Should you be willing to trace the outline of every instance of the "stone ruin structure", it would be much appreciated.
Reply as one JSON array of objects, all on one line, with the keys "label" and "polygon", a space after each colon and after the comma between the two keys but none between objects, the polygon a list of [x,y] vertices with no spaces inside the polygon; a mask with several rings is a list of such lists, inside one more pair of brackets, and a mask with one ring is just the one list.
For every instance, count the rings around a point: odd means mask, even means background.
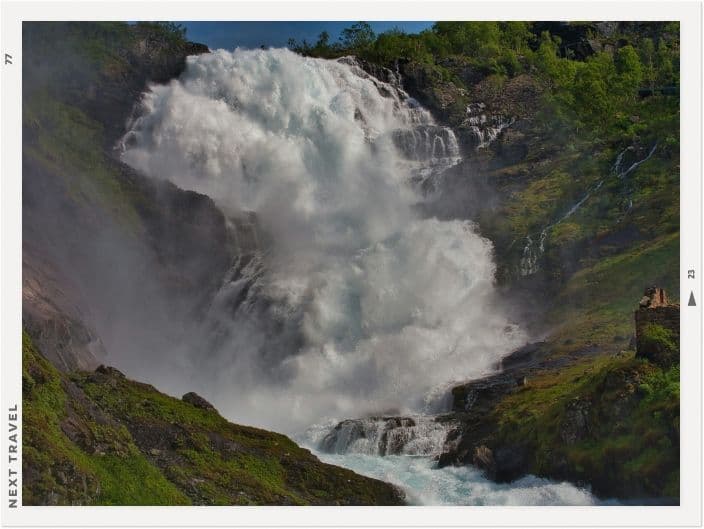
[{"label": "stone ruin structure", "polygon": [[[680,311],[679,304],[670,304],[665,290],[657,287],[649,287],[645,291],[638,308],[635,312],[636,357],[646,358],[655,363],[665,367],[679,362],[680,320]],[[676,345],[676,352],[654,341],[647,336],[647,329],[653,326],[660,326],[669,333],[670,342]]]}]

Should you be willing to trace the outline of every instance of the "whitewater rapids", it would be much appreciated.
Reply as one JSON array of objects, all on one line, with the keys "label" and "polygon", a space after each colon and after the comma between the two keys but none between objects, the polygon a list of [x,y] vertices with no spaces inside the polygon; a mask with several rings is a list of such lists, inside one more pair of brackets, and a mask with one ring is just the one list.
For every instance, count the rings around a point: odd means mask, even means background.
[{"label": "whitewater rapids", "polygon": [[[122,160],[149,175],[210,196],[228,216],[253,214],[262,236],[254,265],[224,283],[220,298],[248,292],[250,298],[228,313],[214,302],[210,317],[228,329],[222,342],[193,353],[194,344],[186,343],[163,354],[181,357],[180,368],[189,371],[188,386],[203,394],[232,420],[292,433],[320,421],[388,412],[422,412],[441,405],[449,383],[487,373],[500,357],[525,342],[524,332],[505,315],[495,294],[493,248],[469,221],[423,218],[418,212],[424,199],[421,183],[428,178],[442,178],[442,172],[461,158],[453,131],[435,124],[430,114],[398,87],[369,76],[351,58],[335,61],[302,57],[284,49],[236,50],[189,57],[183,75],[167,84],[151,86],[122,143]],[[164,372],[163,362],[155,370],[155,378],[173,387],[180,375]],[[264,325],[263,318],[277,321],[277,325]]]}]

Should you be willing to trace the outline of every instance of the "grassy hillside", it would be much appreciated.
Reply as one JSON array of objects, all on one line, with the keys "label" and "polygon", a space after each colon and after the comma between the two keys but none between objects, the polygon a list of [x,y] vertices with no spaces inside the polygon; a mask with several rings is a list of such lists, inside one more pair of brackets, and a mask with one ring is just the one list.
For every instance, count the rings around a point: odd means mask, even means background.
[{"label": "grassy hillside", "polygon": [[501,401],[493,412],[497,427],[493,446],[520,447],[527,453],[524,471],[591,485],[596,493],[606,497],[679,499],[679,366],[663,369],[645,360],[634,358],[631,351],[612,358],[600,356],[590,361],[581,361],[559,371],[551,370],[530,378],[527,384]]},{"label": "grassy hillside", "polygon": [[94,372],[78,372],[68,375],[59,372],[35,348],[26,332],[23,337],[23,501],[26,505],[235,505],[396,505],[404,503],[401,494],[391,485],[324,463],[283,435],[229,423],[214,410],[164,395],[149,385],[129,380],[116,370],[102,367]]}]

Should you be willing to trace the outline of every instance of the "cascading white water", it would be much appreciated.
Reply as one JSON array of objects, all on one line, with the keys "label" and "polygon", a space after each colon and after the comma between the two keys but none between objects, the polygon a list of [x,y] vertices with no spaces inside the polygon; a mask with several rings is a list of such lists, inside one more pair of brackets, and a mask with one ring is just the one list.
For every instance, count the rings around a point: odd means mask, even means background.
[{"label": "cascading white water", "polygon": [[395,484],[406,491],[406,499],[412,505],[511,505],[515,506],[538,505],[618,505],[613,500],[601,501],[592,495],[588,490],[566,482],[559,483],[529,475],[510,483],[495,483],[485,478],[480,471],[472,466],[436,468],[432,459],[426,457],[390,456],[383,458],[358,453],[347,455],[324,453],[315,453],[322,461],[347,467],[359,473]]},{"label": "cascading white water", "polygon": [[327,453],[344,454],[360,454],[384,456],[395,455],[424,456],[439,456],[442,452],[448,432],[456,425],[450,421],[440,422],[434,416],[421,415],[399,417],[372,417],[360,419],[349,419],[336,424],[321,424],[311,427],[302,437],[302,442]]},{"label": "cascading white water", "polygon": [[[144,97],[142,111],[124,138],[122,160],[147,174],[208,195],[231,217],[252,211],[267,243],[245,274],[240,266],[223,285],[220,302],[256,279],[246,295],[266,299],[266,313],[281,323],[273,330],[252,317],[245,328],[236,316],[212,306],[220,328],[231,326],[219,345],[207,350],[208,363],[195,359],[197,368],[189,379],[230,418],[290,433],[325,418],[356,417],[371,413],[421,411],[425,396],[441,385],[487,372],[499,357],[525,342],[524,333],[502,313],[495,298],[492,244],[477,234],[472,223],[420,217],[415,206],[423,200],[416,176],[441,171],[458,160],[459,150],[452,130],[435,125],[430,114],[399,89],[367,75],[349,59],[338,61],[304,58],[284,49],[238,50],[190,57],[181,79],[152,88]],[[292,335],[274,339],[281,326]]]},{"label": "cascading white water", "polygon": [[487,116],[485,112],[485,105],[482,103],[473,103],[467,106],[466,111],[467,116],[464,122],[468,127],[474,137],[476,145],[474,149],[479,150],[488,147],[492,142],[496,140],[503,131],[514,123],[514,118],[507,117],[502,115],[491,115]]}]

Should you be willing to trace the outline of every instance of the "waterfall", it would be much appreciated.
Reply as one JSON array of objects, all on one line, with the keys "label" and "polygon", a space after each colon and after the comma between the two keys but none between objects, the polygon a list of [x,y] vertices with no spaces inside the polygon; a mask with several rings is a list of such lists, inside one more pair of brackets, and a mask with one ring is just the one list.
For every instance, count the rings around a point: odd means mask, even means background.
[{"label": "waterfall", "polygon": [[[519,272],[521,276],[527,276],[536,273],[539,269],[539,260],[545,250],[545,241],[550,230],[576,213],[589,198],[602,187],[608,177],[599,180],[594,186],[590,187],[582,197],[568,209],[566,213],[542,229],[537,244],[533,241],[531,235],[526,235],[525,244],[519,266]],[[623,167],[624,158],[626,154],[635,150],[633,146],[629,146],[618,154],[611,168],[610,176],[622,180],[640,166],[652,157],[656,150],[657,144],[656,142],[646,156],[642,159],[634,162],[624,170]],[[628,203],[625,214],[616,222],[620,222],[633,207],[633,200],[627,196]]]},{"label": "waterfall", "polygon": [[490,115],[488,118],[485,109],[486,107],[484,103],[473,103],[467,106],[466,111],[467,116],[464,123],[469,129],[474,137],[476,146],[476,150],[484,149],[497,139],[501,132],[510,126],[514,123],[514,118],[510,118],[502,115]]},{"label": "waterfall", "polygon": [[415,415],[396,417],[373,417],[358,419],[346,419],[333,426],[329,424],[310,428],[303,439],[325,453],[348,454],[360,454],[384,456],[395,455],[426,456],[438,456],[442,451],[448,433],[455,423],[439,421],[433,416]]},{"label": "waterfall", "polygon": [[522,276],[527,276],[533,274],[539,270],[538,263],[540,258],[544,252],[545,248],[544,244],[547,237],[547,227],[541,231],[537,244],[533,240],[529,234],[526,238],[526,243],[523,250],[520,262],[519,269]]},{"label": "waterfall", "polygon": [[238,226],[257,225],[239,232],[256,248],[236,261],[204,318],[202,333],[168,351],[148,353],[184,357],[192,367],[172,376],[205,396],[231,419],[291,433],[328,418],[366,416],[392,409],[402,413],[422,412],[429,394],[453,379],[474,377],[488,372],[500,357],[525,342],[525,335],[502,311],[494,289],[494,266],[491,243],[480,236],[470,222],[422,217],[418,207],[425,199],[422,182],[441,178],[446,169],[459,161],[460,151],[453,130],[435,123],[431,115],[399,87],[397,80],[386,82],[367,74],[352,57],[335,61],[302,57],[284,49],[236,50],[189,57],[183,75],[169,84],[151,86],[123,142],[123,161],[148,175],[210,196],[228,217],[241,219]]},{"label": "waterfall", "polygon": [[617,175],[620,180],[624,178],[642,164],[651,158],[655,151],[657,147],[657,143],[655,143],[649,152],[646,157],[638,161],[633,162],[627,169],[623,170],[621,168],[622,163],[624,155],[628,152],[633,150],[633,147],[628,147],[618,155],[613,167],[612,172]]}]

